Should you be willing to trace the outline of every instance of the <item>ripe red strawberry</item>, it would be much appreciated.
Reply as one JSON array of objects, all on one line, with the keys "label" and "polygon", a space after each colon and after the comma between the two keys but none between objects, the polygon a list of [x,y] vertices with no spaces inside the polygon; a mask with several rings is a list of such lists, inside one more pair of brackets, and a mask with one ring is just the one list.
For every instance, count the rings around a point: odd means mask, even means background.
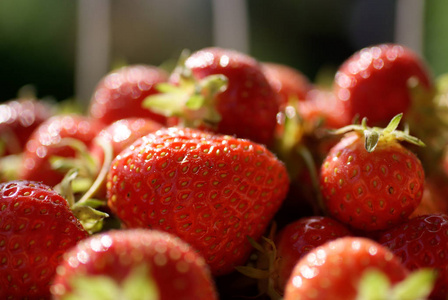
[{"label": "ripe red strawberry", "polygon": [[[295,265],[286,287],[284,298],[286,300],[328,299],[337,300],[347,300],[356,299],[359,290],[358,285],[367,270],[376,270],[382,272],[394,284],[405,279],[408,273],[406,269],[394,255],[385,247],[369,239],[356,237],[344,237],[326,243],[312,250],[306,255]],[[390,298],[374,298],[377,299],[392,299]]]},{"label": "ripe red strawberry", "polygon": [[257,240],[263,233],[284,199],[288,189],[289,179],[284,166],[274,155],[263,146],[250,141],[226,136],[210,134],[199,130],[173,127],[143,137],[118,155],[113,162],[108,177],[108,206],[128,228],[143,227],[164,230],[176,235],[188,242],[202,254],[211,268],[213,274],[225,274],[231,272],[235,265],[242,265],[248,257],[252,249],[248,241],[247,236]]},{"label": "ripe red strawberry", "polygon": [[[186,58],[183,66],[174,70],[169,81],[175,85],[179,85],[180,89],[165,88],[167,93],[160,98],[156,97],[146,102],[148,109],[163,111],[168,115],[175,115],[180,116],[187,127],[206,128],[222,134],[236,135],[237,137],[250,139],[255,142],[270,145],[273,141],[276,124],[276,116],[279,109],[278,96],[266,79],[260,64],[256,59],[240,52],[221,48],[214,47],[203,49],[192,54]],[[173,104],[168,107],[166,101],[170,96],[170,91]]]},{"label": "ripe red strawberry", "polygon": [[381,234],[378,239],[379,243],[389,248],[402,262],[408,269],[413,270],[430,267],[435,269],[438,273],[438,277],[432,294],[430,299],[445,299],[448,294],[448,262],[447,258],[448,254],[448,216],[445,214],[430,214],[416,217]]},{"label": "ripe red strawberry", "polygon": [[[102,129],[95,138],[91,147],[90,151],[93,157],[100,163],[104,163],[104,151],[102,143],[108,143],[111,148],[111,159],[112,159],[139,138],[143,136],[161,129],[163,125],[150,119],[142,118],[126,118],[114,122]],[[104,181],[102,185],[96,193],[95,196],[101,198],[106,198],[106,182]],[[101,139],[101,143],[99,139]]]},{"label": "ripe red strawberry", "polygon": [[[129,146],[139,138],[143,136],[156,131],[164,127],[162,124],[147,118],[126,118],[114,122],[105,127],[104,129],[99,132],[96,138],[100,138],[109,143],[112,148],[113,158],[127,147]],[[90,151],[98,158],[101,162],[104,153],[95,139]]]},{"label": "ripe red strawberry", "polygon": [[342,237],[352,235],[350,231],[346,226],[331,218],[322,216],[313,216],[299,219],[289,224],[285,227],[276,235],[274,240],[277,251],[277,260],[275,265],[276,285],[276,290],[283,294],[287,282],[296,263],[309,252],[315,248],[322,245],[331,240]]},{"label": "ripe red strawberry", "polygon": [[88,148],[96,135],[103,129],[104,125],[96,120],[86,116],[70,114],[71,115],[57,115],[47,120],[38,127],[32,135],[27,143],[24,153],[22,166],[18,176],[22,179],[34,181],[41,181],[48,185],[53,186],[59,183],[64,176],[64,172],[53,169],[49,158],[57,156],[69,158],[75,157],[76,153],[75,149],[68,145],[61,145],[61,140],[65,138],[70,138],[78,140]]},{"label": "ripe red strawberry", "polygon": [[80,240],[86,238],[88,234],[71,211],[66,200],[48,186],[38,183],[26,181],[13,181],[0,184],[0,299],[50,299],[50,287],[57,267],[60,262],[65,251],[73,246]]},{"label": "ripe red strawberry", "polygon": [[358,126],[350,126],[342,131],[356,129],[356,131],[346,135],[330,151],[321,168],[320,181],[323,203],[328,214],[344,223],[361,230],[371,231],[386,229],[406,220],[419,204],[422,199],[425,175],[421,162],[414,154],[399,143],[397,139],[410,141],[417,144],[422,142],[401,131],[395,130],[402,116],[398,114],[383,131],[377,128],[368,128],[365,124]]},{"label": "ripe red strawberry", "polygon": [[[138,229],[131,230],[115,230],[95,235],[78,243],[75,247],[65,254],[63,263],[57,270],[55,281],[51,289],[54,299],[66,299],[70,296],[77,296],[81,299],[100,299],[99,295],[122,295],[124,299],[152,299],[169,300],[174,299],[209,300],[218,299],[215,286],[208,267],[203,258],[192,248],[182,240],[170,234],[154,230]],[[136,298],[129,297],[131,294],[140,296]],[[88,294],[93,290],[97,294]]]},{"label": "ripe red strawberry", "polygon": [[269,62],[261,63],[263,72],[271,86],[273,87],[274,91],[280,95],[279,100],[280,107],[287,105],[290,99],[293,98],[298,101],[302,101],[306,99],[308,93],[312,88],[312,84],[304,74],[297,70],[289,66],[281,64]]},{"label": "ripe red strawberry", "polygon": [[334,93],[344,108],[346,121],[351,122],[356,115],[362,118],[367,117],[372,124],[379,125],[384,125],[394,116],[400,113],[406,114],[412,106],[412,99],[409,79],[416,80],[421,86],[429,91],[432,87],[433,83],[427,67],[423,61],[411,50],[402,45],[396,44],[381,44],[365,48],[355,53],[342,64],[335,75]]},{"label": "ripe red strawberry", "polygon": [[23,98],[19,99],[11,100],[0,105],[0,156],[19,153],[23,151],[26,143],[31,134],[39,125],[53,114],[53,110],[50,105],[33,98]]},{"label": "ripe red strawberry", "polygon": [[134,117],[149,118],[163,124],[167,121],[165,117],[142,108],[142,102],[148,96],[157,93],[156,84],[168,81],[168,74],[163,70],[157,67],[153,66],[139,64],[126,66],[108,73],[98,84],[90,101],[89,114],[92,118],[96,119],[106,124],[109,124],[120,119]]}]

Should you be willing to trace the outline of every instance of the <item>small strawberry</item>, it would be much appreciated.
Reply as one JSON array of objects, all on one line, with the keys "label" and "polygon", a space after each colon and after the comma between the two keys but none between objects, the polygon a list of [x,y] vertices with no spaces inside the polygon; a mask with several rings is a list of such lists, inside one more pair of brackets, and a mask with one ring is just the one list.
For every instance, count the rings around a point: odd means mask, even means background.
[{"label": "small strawberry", "polygon": [[32,98],[18,98],[20,99],[11,100],[0,105],[0,156],[15,154],[22,152],[28,139],[32,133],[40,124],[53,115],[54,111],[50,105],[42,101]]},{"label": "small strawberry", "polygon": [[87,232],[70,210],[66,200],[48,186],[38,183],[27,181],[13,181],[0,184],[0,299],[50,299],[50,287],[57,267],[60,262],[65,251],[73,246],[80,240],[89,236]]},{"label": "small strawberry", "polygon": [[[423,299],[429,293],[433,277],[430,271],[420,275],[418,279],[422,279],[419,286],[414,283],[414,279],[406,284],[405,289],[401,283],[408,277],[408,271],[393,254],[385,247],[369,239],[357,237],[343,237],[326,243],[312,250],[296,264],[286,286],[284,300],[298,300],[316,299],[327,300],[384,299]],[[407,290],[409,294],[403,294],[403,290]]]},{"label": "small strawberry", "polygon": [[320,182],[323,201],[323,205],[329,215],[354,228],[367,231],[381,230],[386,229],[406,220],[419,204],[422,198],[425,179],[424,170],[420,161],[413,153],[400,144],[397,140],[403,140],[422,145],[421,141],[409,135],[405,132],[396,130],[402,115],[397,115],[385,129],[367,127],[364,119],[362,125],[347,126],[339,131],[341,133],[354,130],[346,135],[331,149],[322,165],[320,175]]},{"label": "small strawberry", "polygon": [[268,81],[273,88],[275,92],[279,94],[280,107],[287,105],[291,98],[293,98],[298,101],[302,101],[306,99],[308,93],[313,87],[311,83],[305,75],[299,71],[287,65],[269,62],[262,62],[262,70]]},{"label": "small strawberry", "polygon": [[380,44],[362,49],[352,55],[340,66],[335,76],[334,87],[333,91],[337,99],[344,107],[346,122],[351,122],[357,115],[360,119],[366,117],[374,125],[383,125],[394,116],[402,112],[406,116],[413,104],[410,90],[411,84],[417,83],[429,92],[433,86],[432,79],[428,69],[423,60],[411,50],[402,45],[396,44]]},{"label": "small strawberry", "polygon": [[250,261],[247,266],[238,266],[237,270],[248,277],[259,279],[258,288],[261,293],[269,295],[271,299],[280,299],[283,295],[286,284],[296,263],[305,255],[313,249],[331,240],[346,236],[352,235],[348,228],[337,221],[327,217],[319,216],[313,216],[311,217],[305,217],[295,220],[284,227],[277,233],[274,232],[275,228],[271,230],[269,238],[265,238],[263,243],[259,244],[254,241],[250,241],[257,250],[257,256],[256,267],[252,267]]},{"label": "small strawberry", "polygon": [[20,179],[35,181],[40,181],[50,186],[54,186],[60,182],[65,174],[65,172],[54,169],[51,162],[52,158],[59,157],[74,158],[78,150],[63,141],[68,139],[75,140],[83,147],[88,148],[96,135],[104,128],[103,124],[89,117],[73,114],[55,115],[44,122],[35,130],[27,143],[26,148],[24,152],[22,165],[18,175]]},{"label": "small strawberry", "polygon": [[214,275],[230,273],[236,265],[243,265],[252,250],[247,235],[256,240],[260,238],[284,199],[288,190],[289,180],[285,167],[274,155],[263,146],[247,140],[214,134],[194,129],[172,127],[143,137],[118,155],[112,163],[108,177],[108,205],[127,228],[143,227],[163,230],[179,236],[199,251],[204,256]]},{"label": "small strawberry", "polygon": [[126,66],[110,72],[98,83],[96,87],[90,103],[88,114],[93,118],[98,120],[103,123],[109,124],[120,119],[134,117],[149,118],[163,124],[167,121],[165,117],[142,108],[142,102],[148,96],[157,93],[156,84],[168,81],[168,74],[163,70],[157,67],[153,66],[139,64]]},{"label": "small strawberry", "polygon": [[346,226],[331,218],[322,216],[314,216],[312,217],[305,217],[291,223],[282,229],[275,237],[274,241],[277,251],[276,272],[278,276],[277,281],[277,290],[283,293],[285,287],[294,266],[301,258],[313,249],[331,240],[342,237],[352,235],[350,231]]},{"label": "small strawberry", "polygon": [[408,269],[413,270],[430,267],[435,269],[438,273],[438,277],[433,292],[429,299],[445,299],[448,294],[448,262],[447,258],[448,254],[448,215],[444,214],[430,214],[415,217],[404,223],[394,227],[381,234],[378,239],[379,243],[390,249],[402,262]]},{"label": "small strawberry", "polygon": [[276,124],[276,116],[279,109],[278,96],[268,82],[262,70],[260,63],[254,58],[240,52],[221,48],[214,47],[202,49],[188,56],[181,67],[177,68],[171,75],[170,82],[178,87],[159,85],[165,93],[148,98],[144,105],[150,109],[167,115],[179,116],[188,127],[207,128],[222,134],[236,135],[237,137],[250,139],[255,142],[270,145],[273,141]]},{"label": "small strawberry", "polygon": [[[90,152],[95,159],[102,164],[104,163],[104,148],[103,150],[104,143],[110,145],[111,149],[111,159],[112,159],[126,148],[136,141],[138,138],[163,128],[163,125],[150,119],[142,118],[126,118],[114,122],[102,129],[95,138],[90,149]],[[105,180],[95,195],[96,197],[105,198],[106,196],[106,183]]]},{"label": "small strawberry", "polygon": [[82,300],[105,299],[150,299],[169,300],[173,299],[196,300],[209,300],[218,299],[215,286],[208,267],[203,258],[186,243],[173,235],[155,230],[134,229],[132,230],[115,230],[95,235],[78,243],[75,247],[64,255],[64,260],[57,270],[57,274],[53,285],[51,289],[54,299],[78,299]]}]

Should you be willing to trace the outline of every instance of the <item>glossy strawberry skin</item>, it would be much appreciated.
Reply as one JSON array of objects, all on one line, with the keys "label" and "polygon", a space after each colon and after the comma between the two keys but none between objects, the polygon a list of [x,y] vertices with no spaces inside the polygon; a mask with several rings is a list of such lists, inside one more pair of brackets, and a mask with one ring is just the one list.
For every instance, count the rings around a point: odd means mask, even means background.
[{"label": "glossy strawberry skin", "polygon": [[258,61],[251,57],[242,53],[231,50],[219,48],[206,48],[192,54],[186,61],[185,65],[191,70],[194,77],[201,79],[207,76],[217,74],[221,74],[227,77],[228,81],[228,85],[226,90],[216,95],[216,108],[222,119],[217,125],[216,132],[223,134],[235,135],[240,138],[246,138],[261,144],[270,145],[272,141],[276,124],[276,115],[279,110],[278,97],[268,82]]},{"label": "glossy strawberry skin", "polygon": [[61,146],[59,144],[63,138],[74,138],[84,143],[87,148],[91,146],[92,141],[97,134],[104,128],[104,124],[85,116],[69,114],[71,115],[57,115],[45,121],[35,130],[27,143],[23,158],[23,162],[19,174],[19,178],[24,180],[39,181],[51,186],[58,184],[64,176],[64,173],[53,169],[49,160],[51,156],[71,157],[75,157],[75,150],[69,146]]},{"label": "glossy strawberry skin", "polygon": [[17,154],[23,151],[27,141],[35,129],[43,122],[53,115],[53,110],[50,105],[38,100],[31,98],[27,99],[19,99],[11,100],[0,105],[0,139],[5,143],[5,147],[4,151],[1,155]]},{"label": "glossy strawberry skin", "polygon": [[[156,283],[161,300],[179,299],[192,300],[212,300],[217,299],[216,289],[208,267],[203,258],[192,248],[182,240],[172,235],[160,231],[143,229],[134,229],[132,230],[115,230],[95,235],[79,243],[64,255],[64,260],[58,269],[54,284],[51,289],[54,299],[64,299],[63,297],[68,295],[73,288],[70,283],[71,279],[80,275],[89,277],[100,275],[110,277],[118,283],[122,282],[132,269],[147,264],[151,276]],[[128,258],[124,263],[124,255]]]},{"label": "glossy strawberry skin", "polygon": [[435,268],[439,274],[432,294],[429,299],[445,299],[448,292],[448,263],[447,259],[448,251],[448,215],[444,214],[429,214],[415,217],[406,222],[388,230],[381,234],[378,238],[379,243],[390,249],[402,262],[410,271],[422,268]]},{"label": "glossy strawberry skin", "polygon": [[0,184],[0,299],[7,299],[50,299],[50,288],[57,266],[62,260],[63,253],[75,245],[79,241],[86,238],[88,234],[70,210],[65,199],[45,185],[38,183],[26,181],[13,181]]},{"label": "glossy strawberry skin", "polygon": [[357,115],[361,118],[367,117],[372,124],[382,125],[388,122],[391,118],[399,113],[405,113],[411,108],[412,104],[408,81],[413,76],[425,89],[430,89],[432,85],[430,73],[424,63],[413,51],[399,44],[381,44],[362,49],[355,53],[342,64],[335,75],[334,93],[338,100],[343,104],[348,123],[352,122],[353,118]]},{"label": "glossy strawberry skin", "polygon": [[323,200],[329,215],[354,228],[369,231],[386,229],[406,220],[419,204],[422,198],[424,185],[424,171],[420,161],[414,154],[396,141],[388,142],[380,141],[373,152],[367,152],[364,145],[364,138],[360,135],[353,133],[342,138],[340,142],[331,149],[321,168],[320,175],[320,183]]},{"label": "glossy strawberry skin", "polygon": [[262,62],[262,68],[263,72],[271,86],[273,87],[274,91],[280,95],[279,100],[280,107],[283,107],[288,104],[290,98],[294,98],[298,101],[304,101],[306,98],[308,93],[313,87],[311,83],[305,75],[299,71],[287,65],[269,62]]},{"label": "glossy strawberry skin", "polygon": [[374,268],[386,274],[392,284],[396,283],[404,279],[407,275],[408,271],[392,253],[385,247],[369,239],[356,237],[344,237],[326,243],[312,250],[306,255],[295,265],[286,287],[284,299],[289,300],[299,299],[303,300],[314,299],[323,299],[346,300],[356,299],[357,291],[357,285],[365,270]]},{"label": "glossy strawberry skin", "polygon": [[98,84],[90,101],[89,112],[89,116],[103,123],[108,124],[121,119],[133,117],[142,118],[149,118],[163,124],[167,121],[166,117],[142,108],[142,103],[145,98],[158,92],[156,88],[156,84],[168,81],[168,74],[163,70],[154,66],[138,64],[126,66],[108,73]]},{"label": "glossy strawberry skin", "polygon": [[289,180],[285,167],[277,158],[262,145],[228,136],[215,135],[192,129],[169,128],[143,137],[117,156],[113,162],[108,177],[108,205],[128,228],[143,227],[164,230],[179,236],[198,250],[205,258],[214,275],[230,273],[235,265],[243,265],[252,249],[246,236],[256,239],[261,237],[270,221],[280,206],[288,190]]},{"label": "glossy strawberry skin", "polygon": [[331,218],[322,216],[312,216],[310,217],[304,217],[287,225],[279,231],[275,238],[275,243],[277,251],[276,273],[278,277],[277,280],[277,287],[278,291],[283,292],[287,282],[296,263],[309,252],[315,248],[324,244],[329,241],[342,237],[353,235],[346,226]]},{"label": "glossy strawberry skin", "polygon": [[[104,150],[99,142],[99,138],[103,140],[103,142],[107,143],[111,146],[112,154],[112,158],[113,158],[133,143],[139,138],[163,128],[163,125],[151,119],[143,118],[126,118],[114,122],[102,129],[95,138],[90,150],[91,153],[96,160],[102,164],[104,163]],[[102,198],[106,198],[106,184],[105,182],[95,196]]]}]

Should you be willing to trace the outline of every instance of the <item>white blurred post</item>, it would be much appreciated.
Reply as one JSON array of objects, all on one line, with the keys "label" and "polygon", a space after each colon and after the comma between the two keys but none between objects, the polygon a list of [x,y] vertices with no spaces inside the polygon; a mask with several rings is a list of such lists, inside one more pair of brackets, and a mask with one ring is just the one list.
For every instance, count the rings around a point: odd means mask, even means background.
[{"label": "white blurred post", "polygon": [[82,106],[87,106],[94,88],[98,81],[105,73],[109,71],[110,33],[110,0],[78,0],[78,15],[76,55],[75,72],[75,90],[76,98]]},{"label": "white blurred post", "polygon": [[424,14],[424,0],[397,0],[395,26],[395,42],[407,46],[418,54],[422,56],[423,48]]},{"label": "white blurred post", "polygon": [[212,0],[213,18],[213,33],[214,45],[220,47],[232,49],[245,53],[249,53],[248,12],[246,0]]}]

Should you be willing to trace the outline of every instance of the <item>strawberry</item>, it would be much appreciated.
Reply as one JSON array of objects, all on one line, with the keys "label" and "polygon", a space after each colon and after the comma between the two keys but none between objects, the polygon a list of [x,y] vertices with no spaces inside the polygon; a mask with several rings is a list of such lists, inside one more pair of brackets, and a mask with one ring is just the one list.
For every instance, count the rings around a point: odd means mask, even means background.
[{"label": "strawberry", "polygon": [[164,230],[180,237],[199,251],[209,264],[214,275],[231,273],[235,265],[242,265],[252,251],[247,236],[258,239],[263,233],[284,199],[288,190],[289,180],[285,165],[263,146],[247,140],[205,132],[195,129],[171,127],[143,137],[119,154],[112,163],[108,176],[108,205],[127,228],[143,227]]},{"label": "strawberry", "polygon": [[[209,300],[218,299],[215,286],[208,267],[203,258],[192,248],[182,240],[170,234],[155,230],[137,229],[128,230],[115,230],[95,235],[79,243],[64,255],[64,260],[58,269],[54,283],[51,289],[54,299],[93,299],[108,299],[116,297],[120,299],[154,299],[167,300],[174,299]],[[138,294],[137,298],[130,297]]]},{"label": "strawberry", "polygon": [[18,175],[20,179],[35,181],[41,181],[48,185],[53,186],[59,183],[64,176],[64,172],[62,172],[53,168],[50,160],[56,156],[61,157],[70,158],[75,156],[77,152],[72,146],[62,142],[67,138],[73,139],[81,142],[81,146],[89,147],[94,137],[103,129],[104,125],[96,120],[85,116],[73,114],[63,114],[54,116],[45,121],[35,130],[27,143],[23,158],[23,163]]},{"label": "strawberry", "polygon": [[394,116],[400,113],[406,114],[412,107],[412,96],[410,90],[411,84],[418,84],[428,91],[432,89],[433,83],[428,68],[418,55],[411,50],[402,45],[396,44],[379,44],[359,50],[346,60],[339,68],[335,76],[333,92],[344,108],[346,122],[351,122],[356,116],[360,118],[368,117],[369,122],[375,125],[383,125]]},{"label": "strawberry", "polygon": [[50,287],[58,265],[61,261],[64,252],[75,245],[78,241],[88,237],[88,234],[71,211],[66,200],[48,186],[40,183],[25,181],[13,181],[0,184],[0,299],[50,299]]},{"label": "strawberry", "polygon": [[54,112],[50,105],[42,101],[32,98],[21,98],[17,99],[11,100],[0,105],[0,156],[3,156],[13,154],[17,154],[23,151],[26,143],[33,131],[43,122],[51,116]]},{"label": "strawberry", "polygon": [[448,246],[448,215],[444,214],[429,214],[415,217],[382,233],[378,238],[378,242],[387,247],[397,256],[408,269],[413,270],[431,267],[438,271],[438,277],[432,294],[430,299],[445,299],[448,294],[448,260],[446,259]]},{"label": "strawberry", "polygon": [[[364,299],[424,299],[416,295],[416,291],[409,297],[404,297],[400,295],[402,289],[393,288],[407,278],[408,271],[393,254],[385,247],[367,238],[355,237],[343,237],[324,244],[312,250],[295,265],[286,287],[284,300],[326,299],[339,300]],[[428,288],[422,286],[423,290],[419,291],[424,295],[428,293]],[[414,288],[415,282],[410,282],[407,287]],[[432,274],[425,274],[425,276],[432,277]],[[387,285],[392,283],[392,289]]]},{"label": "strawberry", "polygon": [[274,240],[277,251],[277,260],[275,266],[275,273],[277,274],[276,283],[276,289],[282,294],[295,264],[305,255],[313,249],[326,243],[331,240],[342,237],[352,235],[350,231],[346,226],[331,218],[322,216],[310,216],[301,218],[289,224],[278,232]]},{"label": "strawberry", "polygon": [[[179,85],[178,89],[172,87],[162,86],[165,93],[159,97],[149,97],[145,104],[150,110],[159,111],[167,115],[180,116],[187,127],[206,128],[215,132],[223,134],[235,135],[240,138],[246,138],[261,144],[270,145],[273,141],[276,124],[276,115],[279,110],[278,95],[273,89],[267,80],[260,64],[256,59],[240,52],[221,48],[214,47],[202,49],[188,56],[183,64],[172,73],[169,81],[174,85]],[[171,97],[172,105],[167,105],[167,100]]]},{"label": "strawberry", "polygon": [[138,64],[126,66],[110,72],[97,84],[89,106],[88,114],[93,118],[98,120],[103,123],[109,124],[120,119],[134,117],[149,118],[163,124],[167,121],[165,117],[142,108],[142,101],[148,96],[157,93],[156,84],[168,81],[168,75],[164,70],[154,66]]},{"label": "strawberry", "polygon": [[398,140],[403,140],[422,145],[421,141],[409,135],[405,132],[396,130],[402,116],[401,114],[395,117],[385,129],[367,127],[365,118],[362,125],[349,126],[340,130],[340,133],[355,129],[355,131],[346,134],[329,152],[321,167],[320,176],[320,182],[323,201],[323,205],[329,215],[354,228],[367,231],[381,230],[386,229],[406,220],[419,204],[422,198],[425,179],[424,169],[418,157],[398,142]]},{"label": "strawberry", "polygon": [[[163,125],[150,119],[140,118],[126,118],[113,122],[98,133],[93,142],[90,151],[93,157],[99,162],[104,163],[104,154],[103,143],[109,144],[111,148],[111,159],[112,159],[139,138],[143,136],[161,129]],[[105,198],[106,196],[106,183],[104,182],[96,193],[96,197]]]},{"label": "strawberry", "polygon": [[279,94],[280,107],[287,105],[291,98],[300,101],[305,100],[309,91],[312,90],[312,84],[304,74],[297,70],[287,65],[269,62],[262,62],[262,68],[263,72],[271,86],[272,86],[275,92]]}]

